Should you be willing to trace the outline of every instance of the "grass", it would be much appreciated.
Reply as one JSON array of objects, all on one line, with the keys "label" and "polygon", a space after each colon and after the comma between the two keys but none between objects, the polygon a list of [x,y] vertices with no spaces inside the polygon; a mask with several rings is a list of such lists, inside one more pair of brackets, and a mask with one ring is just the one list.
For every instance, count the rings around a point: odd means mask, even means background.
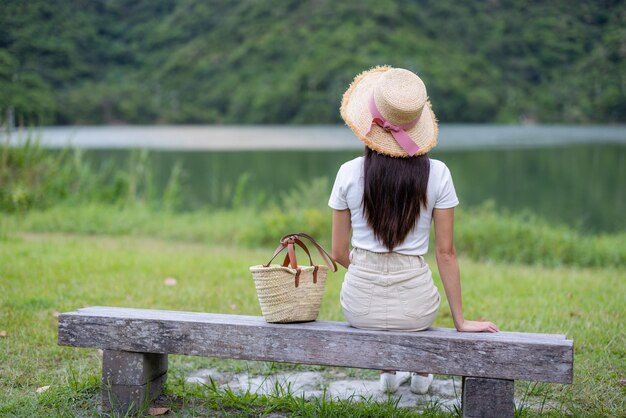
[{"label": "grass", "polygon": [[[155,170],[147,150],[132,150],[125,169],[106,162],[97,170],[87,162],[80,150],[67,149],[55,154],[42,148],[36,138],[27,135],[16,147],[0,144],[0,416],[99,416],[100,359],[95,351],[56,346],[57,313],[91,305],[106,305],[260,315],[248,266],[266,261],[277,238],[286,232],[304,229],[328,246],[331,214],[325,204],[330,186],[324,178],[301,184],[269,201],[254,191],[245,189],[247,178],[242,175],[234,190],[224,190],[223,206],[182,213],[183,168],[178,163],[170,174],[166,190],[156,191]],[[488,203],[479,208],[459,209],[455,233],[462,264],[466,317],[489,318],[506,330],[568,334],[575,342],[575,382],[570,386],[518,382],[516,389],[519,402],[515,415],[521,417],[538,415],[617,416],[626,411],[626,338],[623,331],[626,266],[626,231],[588,236],[572,227],[549,222],[530,213],[504,213]],[[164,401],[176,415],[261,416],[276,412],[301,416],[413,416],[417,412],[398,408],[394,398],[384,402],[356,398],[340,401],[321,399],[306,401],[293,395],[288,388],[277,387],[275,395],[238,394],[214,386],[186,386],[184,375],[202,366],[261,375],[284,369],[315,369],[331,375],[337,371],[331,368],[172,356]],[[344,320],[338,301],[342,275],[330,274],[320,319]],[[421,406],[425,417],[460,415],[458,410],[447,411],[435,402]],[[347,375],[376,379],[376,371],[341,369]],[[452,327],[450,313],[443,307],[434,325]],[[165,277],[177,278],[177,286],[164,286]],[[38,395],[35,389],[50,385],[50,389]]]},{"label": "grass", "polygon": [[[235,393],[228,389],[219,388],[212,382],[207,385],[197,385],[189,387],[178,385],[172,391],[178,395],[178,399],[186,399],[190,398],[195,400],[193,405],[194,415],[219,414],[225,416],[264,416],[273,413],[288,413],[303,417],[350,417],[357,416],[380,417],[414,417],[417,413],[408,409],[398,408],[398,400],[391,397],[382,402],[360,397],[350,397],[346,399],[334,399],[324,396],[320,398],[307,399],[294,395],[289,386],[276,385],[271,395],[259,395],[248,392],[241,394]],[[426,414],[421,416],[432,417],[446,416],[438,409],[428,405],[424,408]]]},{"label": "grass", "polygon": [[[120,236],[154,237],[171,240],[219,245],[236,245],[251,248],[274,245],[277,239],[285,233],[304,229],[325,244],[329,244],[331,225],[330,209],[319,205],[320,198],[314,202],[302,201],[303,207],[285,211],[276,206],[260,207],[241,207],[236,209],[214,208],[182,213],[160,211],[140,203],[125,204],[84,203],[59,205],[43,210],[31,210],[25,213],[3,214],[0,218],[0,240],[16,231],[43,232],[60,232],[82,234],[102,234]],[[476,260],[488,262],[508,262],[552,266],[607,267],[626,268],[626,231],[610,234],[585,235],[570,226],[554,224],[529,213],[514,213],[500,212],[488,203],[481,207],[468,209],[458,208],[455,229],[455,241],[459,253]]]},{"label": "grass", "polygon": [[[277,238],[289,231],[301,230],[304,224],[307,232],[327,243],[330,233],[330,211],[326,204],[331,185],[327,179],[316,179],[295,185],[292,189],[278,192],[269,199],[262,192],[245,188],[250,174],[242,173],[234,188],[224,185],[220,207],[207,206],[193,212],[181,212],[185,177],[181,162],[176,163],[169,174],[165,190],[157,190],[155,161],[147,150],[131,150],[124,167],[116,166],[112,160],[106,160],[97,168],[85,158],[81,150],[68,148],[55,153],[43,148],[36,137],[27,132],[14,146],[0,145],[0,239],[4,239],[13,231],[50,232],[144,236],[220,245],[238,245],[252,248],[274,244]],[[530,213],[512,213],[496,209],[493,203],[486,202],[482,207],[457,209],[456,244],[460,252],[475,260],[535,264],[550,266],[611,267],[626,268],[626,231],[595,235],[583,234],[574,227],[549,221]]]},{"label": "grass", "polygon": [[[265,261],[272,250],[176,241],[175,231],[161,240],[124,235],[115,237],[41,233],[18,233],[12,230],[0,243],[0,330],[7,333],[0,340],[0,416],[97,416],[100,360],[95,350],[58,347],[56,343],[56,313],[91,305],[104,305],[261,315],[248,267]],[[545,411],[552,415],[597,416],[619,416],[626,410],[626,389],[620,382],[626,375],[626,339],[623,331],[625,283],[623,268],[580,268],[477,262],[466,258],[462,260],[465,315],[472,318],[484,317],[494,321],[504,330],[566,334],[575,341],[575,382],[571,386],[518,384],[518,396],[548,402]],[[166,401],[176,414],[192,416],[194,412],[221,415],[257,416],[274,411],[306,416],[338,415],[384,416],[413,414],[389,404],[351,401],[330,405],[328,401],[304,402],[292,396],[259,397],[249,394],[238,396],[204,387],[189,387],[176,377],[198,367],[214,367],[264,373],[269,368],[263,363],[228,361],[190,357],[170,356],[172,377],[166,387]],[[330,274],[319,319],[343,320],[338,301],[342,274]],[[450,316],[444,306],[434,326],[452,327]],[[518,409],[519,416],[535,415],[528,406]],[[177,286],[164,286],[165,277],[177,278]],[[444,413],[437,408],[429,408],[428,417]],[[36,394],[36,388],[51,385],[47,392]],[[276,365],[273,369],[305,366]]]}]

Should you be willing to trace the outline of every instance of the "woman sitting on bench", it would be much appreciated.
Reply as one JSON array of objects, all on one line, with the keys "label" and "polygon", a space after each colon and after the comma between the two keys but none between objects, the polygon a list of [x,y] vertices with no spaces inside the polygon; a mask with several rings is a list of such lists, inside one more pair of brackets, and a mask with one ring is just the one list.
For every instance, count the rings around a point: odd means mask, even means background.
[{"label": "woman sitting on bench", "polygon": [[[338,172],[328,204],[333,209],[332,248],[333,257],[347,269],[341,292],[341,303],[346,319],[352,326],[363,329],[416,331],[425,330],[432,325],[440,305],[440,296],[434,284],[429,266],[423,261],[428,249],[431,220],[435,227],[436,259],[456,329],[465,332],[498,332],[498,327],[494,323],[465,320],[462,312],[460,276],[453,240],[453,225],[454,209],[458,201],[449,169],[443,162],[429,158],[427,154],[437,143],[437,123],[427,98],[426,88],[420,78],[408,70],[386,67],[377,67],[356,77],[343,97],[340,116],[366,146],[364,156],[344,163]],[[411,377],[411,392],[426,393],[433,379],[432,374],[388,371],[381,371],[381,390],[395,392],[401,383]],[[349,250],[351,229],[353,251]]]}]

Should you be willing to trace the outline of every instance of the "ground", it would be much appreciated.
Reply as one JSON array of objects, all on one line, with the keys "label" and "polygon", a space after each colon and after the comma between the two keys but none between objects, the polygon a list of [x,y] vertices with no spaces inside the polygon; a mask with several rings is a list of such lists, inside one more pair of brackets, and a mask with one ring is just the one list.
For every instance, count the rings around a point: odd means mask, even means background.
[{"label": "ground", "polygon": [[[96,350],[58,347],[56,343],[57,314],[84,306],[103,305],[261,315],[248,266],[265,262],[272,249],[215,246],[146,238],[17,233],[0,242],[0,416],[72,415],[99,416],[97,397],[99,358]],[[544,412],[556,415],[595,416],[619,416],[626,410],[624,313],[625,275],[619,268],[585,269],[565,267],[549,268],[524,265],[477,262],[461,257],[465,313],[468,318],[487,318],[497,323],[502,330],[567,334],[575,344],[574,385],[539,384],[517,384],[517,399],[531,398],[545,401]],[[329,403],[300,403],[296,397],[254,398],[211,390],[208,386],[191,385],[184,380],[201,369],[212,369],[219,373],[244,373],[251,378],[289,372],[316,372],[335,380],[366,379],[375,381],[377,372],[171,356],[170,379],[166,388],[166,402],[176,414],[193,416],[191,407],[206,411],[237,411],[243,415],[258,415],[269,411],[283,414],[322,411]],[[329,274],[320,319],[343,320],[338,298],[342,273]],[[445,300],[434,326],[452,327]],[[395,405],[366,403],[370,415],[383,414]],[[333,411],[364,407],[332,404]],[[455,409],[439,409],[454,416]],[[426,405],[428,413],[439,414],[431,411],[432,403]],[[51,386],[41,394],[37,388]]]}]

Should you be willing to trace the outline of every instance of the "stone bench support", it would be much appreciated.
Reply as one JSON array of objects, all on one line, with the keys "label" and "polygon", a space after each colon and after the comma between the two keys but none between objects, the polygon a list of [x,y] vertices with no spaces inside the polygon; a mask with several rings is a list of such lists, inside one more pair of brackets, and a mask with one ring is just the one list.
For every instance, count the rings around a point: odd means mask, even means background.
[{"label": "stone bench support", "polygon": [[145,353],[105,350],[103,354],[102,381],[102,402],[104,407],[119,412],[123,413],[130,409],[136,409],[145,406],[158,397],[167,378],[168,360],[167,354]]},{"label": "stone bench support", "polygon": [[514,380],[491,379],[468,377],[463,377],[463,383],[462,396],[463,418],[489,418],[510,417],[514,416]]}]

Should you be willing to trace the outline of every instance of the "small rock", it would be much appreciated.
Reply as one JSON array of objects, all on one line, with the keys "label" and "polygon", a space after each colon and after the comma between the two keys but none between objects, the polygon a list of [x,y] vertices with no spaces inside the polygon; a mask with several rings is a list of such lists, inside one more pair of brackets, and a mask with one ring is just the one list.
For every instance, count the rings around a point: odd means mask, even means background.
[{"label": "small rock", "polygon": [[60,316],[60,312],[58,311],[53,311],[52,314],[53,317],[58,318]]},{"label": "small rock", "polygon": [[619,382],[620,385],[625,386],[626,386],[626,378],[621,378]]},{"label": "small rock", "polygon": [[148,411],[148,415],[153,416],[158,416],[163,415],[169,412],[170,410],[170,408],[166,407],[151,407]]},{"label": "small rock", "polygon": [[7,335],[7,331],[3,330],[0,330],[0,337],[7,337],[8,333]]},{"label": "small rock", "polygon": [[215,369],[201,369],[194,372],[189,375],[185,380],[187,383],[196,384],[208,384],[212,379],[215,383],[220,384],[226,381],[226,378]]},{"label": "small rock", "polygon": [[36,389],[36,393],[42,393],[46,391],[50,388],[50,385],[45,386],[41,387],[40,387]]},{"label": "small rock", "polygon": [[165,278],[163,283],[167,286],[174,286],[177,284],[177,280],[175,278],[169,277],[167,278]]},{"label": "small rock", "polygon": [[249,390],[251,393],[264,394],[275,394],[278,385],[284,389],[290,388],[291,393],[296,397],[308,392],[318,392],[323,380],[320,372],[297,372],[295,373],[284,373],[268,376],[257,376],[251,377],[246,373],[237,375],[228,385],[235,391],[245,391]]},{"label": "small rock", "polygon": [[237,307],[237,305],[235,304],[230,304],[229,306],[231,310],[235,310]]},{"label": "small rock", "polygon": [[207,379],[203,378],[199,376],[194,376],[190,377],[188,377],[184,380],[188,383],[193,384],[206,384],[208,383]]}]

